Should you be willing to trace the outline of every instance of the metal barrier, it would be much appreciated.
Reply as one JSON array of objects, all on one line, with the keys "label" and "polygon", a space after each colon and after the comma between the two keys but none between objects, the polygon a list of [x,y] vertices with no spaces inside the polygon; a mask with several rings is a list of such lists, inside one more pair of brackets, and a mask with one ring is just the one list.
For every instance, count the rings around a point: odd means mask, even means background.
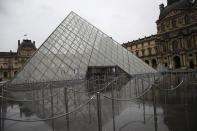
[{"label": "metal barrier", "polygon": [[[125,102],[129,102],[127,101],[142,103],[147,94],[152,93],[153,106],[157,105],[155,95],[155,91],[166,92],[172,92],[179,89],[185,85],[191,84],[195,85],[197,82],[197,72],[162,72],[164,73],[149,74],[145,74],[130,76],[123,74],[119,76],[108,77],[108,80],[97,79],[81,80],[72,82],[70,81],[50,82],[40,83],[30,83],[18,85],[10,85],[8,82],[1,86],[1,97],[0,95],[1,103],[1,109],[0,107],[1,115],[1,123],[0,123],[2,131],[3,131],[4,127],[4,121],[28,122],[51,121],[64,117],[69,120],[69,116],[78,112],[84,107],[89,107],[92,103],[96,103],[95,109],[97,110],[97,120],[98,130],[102,131],[102,101],[108,100],[112,100],[112,113],[114,109],[114,101]],[[45,117],[41,116],[40,119],[34,119],[30,120],[22,119],[16,119],[9,117],[5,117],[5,111],[8,101],[22,102],[28,109],[30,104],[35,105],[37,109],[30,109],[35,113],[39,114],[42,106],[43,111],[47,109],[46,113],[48,113],[50,117]],[[120,98],[119,96],[115,97],[115,93],[121,92],[119,91],[125,92],[127,98]],[[57,109],[59,105],[62,106],[62,105],[67,107],[61,111]],[[18,99],[17,94],[23,94],[25,99]],[[157,122],[156,113],[156,108],[154,107],[154,115],[155,122]],[[16,93],[15,98],[11,98],[7,95]],[[132,84],[126,84],[132,81]],[[113,123],[115,123],[114,119],[113,115]],[[130,96],[127,94],[132,93]],[[115,129],[115,125],[113,128]]]}]

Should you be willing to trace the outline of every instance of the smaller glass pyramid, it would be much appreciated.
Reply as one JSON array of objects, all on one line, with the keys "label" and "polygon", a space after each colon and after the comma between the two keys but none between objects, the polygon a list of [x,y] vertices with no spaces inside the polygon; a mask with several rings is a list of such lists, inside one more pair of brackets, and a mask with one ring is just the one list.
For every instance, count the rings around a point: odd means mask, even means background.
[{"label": "smaller glass pyramid", "polygon": [[52,33],[24,66],[16,76],[11,82],[13,84],[17,84],[33,82],[59,81],[64,80],[80,79],[84,79],[86,75],[87,70],[89,66],[117,66],[126,72],[131,75],[136,74],[151,73],[155,73],[156,71],[134,55],[128,51],[110,37],[83,19],[75,13],[71,12],[63,21]]}]

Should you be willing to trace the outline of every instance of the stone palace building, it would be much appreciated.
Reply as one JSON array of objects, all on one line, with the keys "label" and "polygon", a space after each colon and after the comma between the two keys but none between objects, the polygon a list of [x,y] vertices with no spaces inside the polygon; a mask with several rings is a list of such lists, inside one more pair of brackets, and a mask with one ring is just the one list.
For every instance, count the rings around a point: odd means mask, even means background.
[{"label": "stone palace building", "polygon": [[26,39],[21,42],[18,39],[18,47],[17,52],[12,52],[10,49],[10,52],[0,52],[0,81],[5,80],[9,80],[13,77],[26,61],[27,60],[29,59],[36,50],[37,49],[35,45],[35,41],[31,42],[33,41]]},{"label": "stone palace building", "polygon": [[132,41],[127,43],[123,43],[122,46],[126,48],[137,56],[143,60],[152,67],[156,68],[158,64],[165,66],[166,68],[175,70],[176,69],[197,69],[197,2],[194,0],[167,0],[167,6],[164,7],[164,3],[159,6],[160,10],[160,14],[158,20],[156,21],[157,27],[157,34],[137,40]]}]

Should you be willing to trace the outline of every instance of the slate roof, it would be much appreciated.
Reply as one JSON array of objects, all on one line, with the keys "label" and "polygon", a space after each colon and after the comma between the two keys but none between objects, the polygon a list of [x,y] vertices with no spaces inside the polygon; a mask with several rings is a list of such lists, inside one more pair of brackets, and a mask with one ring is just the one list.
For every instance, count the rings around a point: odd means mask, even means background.
[{"label": "slate roof", "polygon": [[0,57],[6,57],[13,56],[17,54],[16,52],[0,52]]},{"label": "slate roof", "polygon": [[36,49],[35,44],[33,44],[31,40],[26,40],[28,39],[24,40],[23,40],[19,48],[23,48],[28,47]]},{"label": "slate roof", "polygon": [[171,10],[176,9],[186,9],[190,8],[195,4],[192,4],[188,1],[190,0],[173,0],[175,1],[170,1],[167,6],[162,10],[164,11],[161,11],[159,18],[160,19],[164,18]]}]

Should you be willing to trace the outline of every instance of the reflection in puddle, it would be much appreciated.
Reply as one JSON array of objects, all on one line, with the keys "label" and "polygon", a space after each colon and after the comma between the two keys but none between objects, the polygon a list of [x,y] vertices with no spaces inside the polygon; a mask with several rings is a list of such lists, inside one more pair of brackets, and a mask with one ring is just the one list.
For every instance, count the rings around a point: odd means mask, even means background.
[{"label": "reflection in puddle", "polygon": [[[153,131],[196,131],[197,127],[196,123],[197,119],[197,103],[196,74],[166,74],[161,77],[157,77],[157,81],[153,81],[153,78],[132,78],[124,77],[120,79],[111,80],[104,83],[95,82],[91,83],[91,81],[79,83],[74,86],[59,84],[57,88],[50,88],[35,90],[16,92],[11,96],[16,96],[16,98],[25,101],[19,102],[4,101],[1,105],[4,109],[1,117],[13,119],[11,120],[1,119],[1,129],[5,131],[41,131],[45,130],[66,131],[129,131],[133,130],[136,131],[144,131],[148,130]],[[100,91],[99,95],[92,89],[90,94],[88,91],[93,85],[95,90]],[[29,122],[32,120],[41,120],[39,119],[47,119],[49,120],[33,122]],[[141,95],[140,99],[130,99],[133,98],[137,98]],[[91,100],[92,96],[95,98]],[[32,100],[27,102],[26,100]],[[49,119],[47,118],[55,118],[53,119]],[[21,120],[27,120],[22,122]]]}]

